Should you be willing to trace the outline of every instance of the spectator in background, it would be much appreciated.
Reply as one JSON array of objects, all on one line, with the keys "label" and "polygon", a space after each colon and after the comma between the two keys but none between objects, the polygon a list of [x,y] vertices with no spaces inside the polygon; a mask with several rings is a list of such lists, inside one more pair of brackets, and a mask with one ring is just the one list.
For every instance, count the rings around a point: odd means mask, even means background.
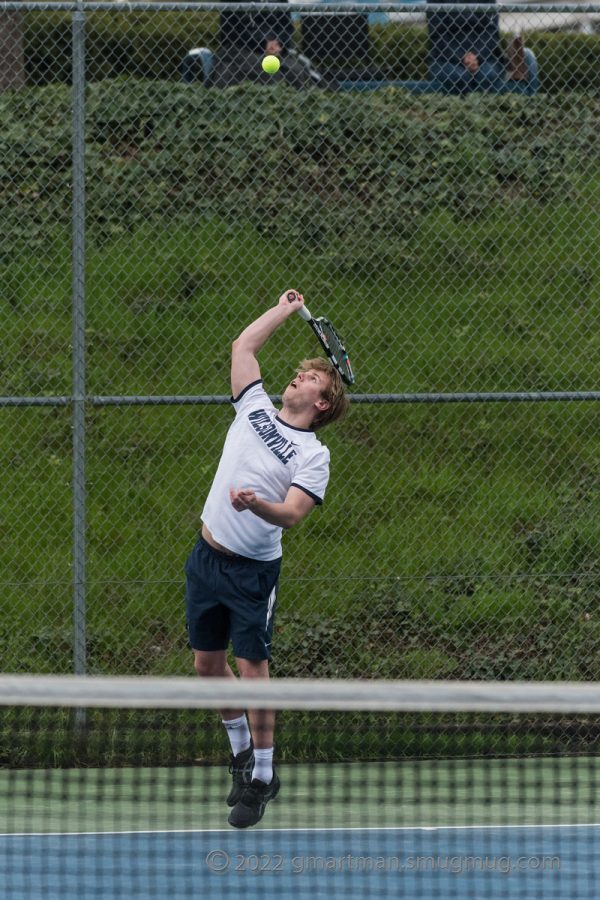
[{"label": "spectator in background", "polygon": [[218,36],[219,47],[215,55],[212,70],[206,82],[207,86],[222,87],[240,83],[248,79],[253,80],[260,78],[260,61],[266,53],[265,48],[268,41],[278,41],[279,51],[276,55],[280,56],[291,47],[293,32],[293,24],[290,12],[268,9],[265,3],[265,11],[221,10]]},{"label": "spectator in background", "polygon": [[284,51],[291,50],[294,29],[291,14],[286,11],[268,9],[268,4],[265,3],[265,10],[256,12],[234,10],[230,11],[225,10],[221,11],[218,36],[219,42],[219,50],[227,52],[235,49],[249,53],[259,53],[268,39],[277,39]]},{"label": "spectator in background", "polygon": [[[206,82],[207,87],[224,87],[240,83],[245,80],[260,84],[271,85],[283,80],[292,86],[299,89],[322,84],[322,77],[311,65],[309,60],[292,49],[287,49],[280,39],[274,33],[263,36],[257,50],[251,50],[247,43],[228,49],[221,50],[215,56],[213,67]],[[281,68],[275,75],[269,75],[262,71],[261,62],[265,55],[274,55],[281,59]]]},{"label": "spectator in background", "polygon": [[[499,14],[494,11],[460,11],[450,8],[446,11],[427,12],[429,40],[429,77],[438,83],[443,93],[462,94],[478,91],[499,92],[526,90],[529,74],[522,38],[517,35],[511,40],[506,60],[500,47]],[[441,3],[450,3],[456,0],[436,0]]]}]

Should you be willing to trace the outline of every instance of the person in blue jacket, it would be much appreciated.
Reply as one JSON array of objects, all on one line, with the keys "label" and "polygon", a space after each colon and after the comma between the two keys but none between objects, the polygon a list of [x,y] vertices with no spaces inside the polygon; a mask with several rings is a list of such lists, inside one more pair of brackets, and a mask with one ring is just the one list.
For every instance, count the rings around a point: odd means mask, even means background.
[{"label": "person in blue jacket", "polygon": [[[523,41],[520,35],[515,35],[510,43],[506,58],[500,46],[499,17],[497,11],[467,10],[462,11],[451,8],[447,10],[427,12],[427,19],[429,38],[429,75],[446,93],[463,94],[478,91],[486,91],[496,93],[528,91],[530,76]],[[435,0],[440,3],[451,3],[457,0]]]}]

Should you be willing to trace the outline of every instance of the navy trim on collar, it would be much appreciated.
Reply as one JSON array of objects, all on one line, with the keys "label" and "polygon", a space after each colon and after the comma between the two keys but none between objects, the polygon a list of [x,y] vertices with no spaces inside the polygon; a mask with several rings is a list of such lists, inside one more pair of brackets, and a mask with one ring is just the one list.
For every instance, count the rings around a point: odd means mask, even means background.
[{"label": "navy trim on collar", "polygon": [[278,414],[275,419],[286,427],[296,431],[307,433],[313,433],[312,429],[300,428],[287,423],[283,420],[282,420]]}]

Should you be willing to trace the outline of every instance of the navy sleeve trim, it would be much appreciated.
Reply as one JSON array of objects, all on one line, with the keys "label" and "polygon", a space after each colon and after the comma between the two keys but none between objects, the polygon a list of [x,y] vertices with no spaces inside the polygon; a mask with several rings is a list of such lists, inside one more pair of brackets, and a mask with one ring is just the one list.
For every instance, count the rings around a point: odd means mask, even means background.
[{"label": "navy sleeve trim", "polygon": [[290,487],[295,487],[301,490],[310,497],[314,500],[317,505],[322,505],[323,501],[322,498],[319,497],[306,488],[301,485],[296,483],[292,483]]},{"label": "navy sleeve trim", "polygon": [[262,379],[258,379],[250,383],[239,393],[237,397],[231,396],[230,401],[235,404],[240,401],[242,397],[246,394],[246,392],[255,386],[262,383]]}]

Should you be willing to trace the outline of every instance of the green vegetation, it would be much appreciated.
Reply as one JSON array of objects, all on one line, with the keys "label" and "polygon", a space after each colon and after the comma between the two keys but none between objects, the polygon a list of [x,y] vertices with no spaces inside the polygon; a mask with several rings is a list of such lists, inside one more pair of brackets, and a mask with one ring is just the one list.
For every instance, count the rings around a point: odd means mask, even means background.
[{"label": "green vegetation", "polygon": [[[157,13],[110,10],[90,13],[86,17],[86,52],[88,77],[92,80],[111,79],[122,75],[159,80],[179,80],[181,60],[192,47],[206,46],[216,50],[218,43],[218,13],[166,12]],[[595,34],[540,32],[527,34],[527,44],[535,53],[539,64],[543,89],[553,93],[569,90],[597,92],[600,87],[600,41]],[[30,85],[70,81],[71,14],[52,12],[29,12],[25,19],[25,48],[27,75]],[[426,76],[427,34],[425,26],[390,23],[371,28],[372,66],[390,79],[420,79]],[[296,46],[302,50],[301,26],[296,22]],[[320,66],[328,62],[334,71],[339,62],[318,60]]]},{"label": "green vegetation", "polygon": [[[595,389],[598,385],[598,269],[600,176],[597,148],[600,100],[583,95],[417,99],[397,90],[358,96],[244,87],[222,91],[124,78],[89,85],[87,115],[87,391],[93,395],[226,395],[230,338],[281,289],[296,284],[348,332],[360,392]],[[431,406],[355,405],[347,424],[324,435],[335,463],[325,506],[287,539],[274,671],[281,675],[420,677],[600,677],[598,458],[600,428],[597,403]],[[88,407],[89,662],[91,672],[189,672],[183,627],[183,565],[231,414],[227,407]],[[2,97],[2,203],[0,392],[4,395],[70,395],[70,92],[65,85],[48,85]],[[0,650],[5,671],[69,671],[71,666],[71,425],[69,408],[1,410],[0,563],[4,581]],[[276,337],[262,357],[269,390],[280,391],[297,359],[315,351],[310,332],[298,322]]]},{"label": "green vegetation", "polygon": [[[439,759],[454,760],[514,759],[543,756],[556,762],[557,756],[597,754],[599,722],[597,716],[536,714],[395,712],[288,710],[278,712],[277,756],[282,763],[325,762],[349,763],[359,760],[375,762]],[[229,759],[229,745],[218,724],[218,713],[212,710],[86,709],[84,726],[73,709],[48,708],[3,708],[0,714],[0,769],[21,770],[52,768],[199,766],[225,765]],[[520,764],[505,762],[506,772]],[[227,779],[226,768],[218,774]]]}]

